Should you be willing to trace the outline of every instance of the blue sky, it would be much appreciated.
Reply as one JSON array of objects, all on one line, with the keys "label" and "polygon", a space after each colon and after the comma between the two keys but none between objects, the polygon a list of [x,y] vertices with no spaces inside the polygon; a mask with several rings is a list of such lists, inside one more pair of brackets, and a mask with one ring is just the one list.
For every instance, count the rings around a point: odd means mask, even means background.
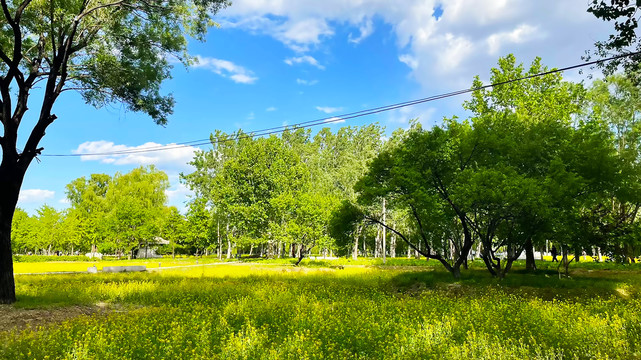
[{"label": "blue sky", "polygon": [[[159,146],[205,138],[217,129],[232,132],[240,128],[248,131],[328,117],[469,87],[475,74],[486,80],[499,57],[513,52],[519,61],[529,63],[537,55],[550,67],[562,67],[582,62],[580,57],[597,40],[605,39],[613,27],[586,13],[586,0],[451,0],[447,1],[417,0],[394,1],[382,0],[235,0],[232,6],[216,16],[221,28],[211,30],[205,43],[190,42],[190,54],[199,57],[199,63],[188,70],[178,66],[173,70],[173,78],[164,84],[164,91],[173,93],[176,100],[175,111],[166,127],[157,126],[147,116],[126,111],[117,104],[100,110],[84,104],[79,94],[68,92],[61,97],[54,110],[59,119],[49,129],[42,143],[44,154],[66,154],[110,151],[149,146]],[[186,163],[193,157],[194,147],[158,152],[106,157],[41,157],[27,172],[18,206],[32,213],[45,203],[63,210],[66,206],[64,188],[73,179],[95,173],[126,172],[137,166],[152,164],[167,172],[170,178],[169,203],[182,209],[189,193],[179,182],[178,173],[192,170]],[[354,126],[377,122],[390,132],[399,127],[407,127],[409,119],[416,118],[428,125],[438,124],[443,117],[462,114],[460,106],[464,96],[337,123],[329,127]],[[576,82],[586,77],[575,71],[565,75]],[[37,113],[31,104],[31,117]]]}]

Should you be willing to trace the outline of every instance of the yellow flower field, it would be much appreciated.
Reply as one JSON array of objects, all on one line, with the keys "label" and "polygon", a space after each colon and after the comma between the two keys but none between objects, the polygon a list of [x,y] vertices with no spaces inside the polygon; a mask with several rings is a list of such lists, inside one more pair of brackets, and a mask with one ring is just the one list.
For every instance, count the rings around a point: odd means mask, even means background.
[{"label": "yellow flower field", "polygon": [[51,311],[79,306],[96,311],[59,321],[23,327],[8,327],[0,333],[0,359],[435,359],[464,358],[487,359],[591,359],[610,358],[631,359],[641,357],[637,344],[641,343],[641,275],[637,270],[577,272],[571,279],[559,279],[544,272],[536,275],[513,273],[501,283],[480,270],[468,270],[460,281],[454,282],[450,275],[435,269],[404,267],[386,268],[358,266],[341,268],[276,266],[256,264],[200,265],[142,273],[109,274],[17,275],[18,304],[0,310],[0,315],[21,311]]}]

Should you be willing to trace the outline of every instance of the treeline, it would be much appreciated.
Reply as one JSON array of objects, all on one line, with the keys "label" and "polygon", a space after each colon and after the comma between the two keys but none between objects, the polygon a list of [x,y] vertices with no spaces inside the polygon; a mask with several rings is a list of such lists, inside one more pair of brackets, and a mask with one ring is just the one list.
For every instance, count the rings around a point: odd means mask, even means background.
[{"label": "treeline", "polygon": [[[198,152],[191,163],[196,170],[180,178],[194,193],[185,215],[166,205],[167,176],[152,167],[135,169],[130,174],[100,175],[77,179],[66,187],[71,207],[62,214],[45,205],[33,218],[18,210],[14,218],[14,251],[90,250],[133,255],[160,236],[170,242],[163,250],[230,257],[236,254],[276,257],[291,256],[300,259],[309,253],[346,256],[402,256],[418,255],[439,261],[457,277],[471,256],[482,258],[491,274],[503,277],[518,257],[525,252],[529,269],[534,268],[534,250],[544,248],[546,241],[556,244],[567,267],[569,256],[600,251],[618,261],[632,261],[640,252],[638,211],[641,204],[641,133],[638,120],[641,109],[640,87],[621,74],[596,81],[589,87],[565,81],[556,73],[475,91],[463,107],[470,115],[468,119],[446,118],[441,125],[427,130],[414,121],[409,129],[398,129],[388,139],[380,126],[344,127],[335,133],[325,128],[313,135],[310,130],[292,129],[275,136],[255,138],[241,131],[231,134],[219,132],[211,136],[212,149]],[[547,71],[538,58],[527,69],[511,56],[499,59],[499,66],[491,71],[492,84]],[[483,87],[477,77],[471,87]]]},{"label": "treeline", "polygon": [[77,252],[103,252],[113,254],[131,256],[133,251],[147,243],[153,243],[156,237],[163,236],[174,237],[172,222],[176,218],[183,219],[175,207],[166,207],[166,190],[169,186],[168,175],[152,166],[146,168],[142,167],[125,174],[116,173],[113,177],[105,174],[93,174],[88,178],[78,178],[66,186],[66,194],[71,206],[66,211],[58,211],[49,205],[43,205],[34,216],[30,216],[23,210],[17,208],[13,220],[12,243],[14,252],[51,255],[55,253],[73,254]]}]

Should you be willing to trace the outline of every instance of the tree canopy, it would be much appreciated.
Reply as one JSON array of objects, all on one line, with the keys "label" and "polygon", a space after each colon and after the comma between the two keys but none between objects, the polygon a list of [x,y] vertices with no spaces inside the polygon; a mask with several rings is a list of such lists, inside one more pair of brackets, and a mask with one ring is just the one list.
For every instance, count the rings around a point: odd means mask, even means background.
[{"label": "tree canopy", "polygon": [[[157,124],[165,124],[172,111],[174,100],[170,94],[162,94],[160,90],[161,83],[170,76],[171,63],[175,60],[187,65],[194,60],[187,53],[187,41],[188,37],[203,40],[208,28],[214,24],[211,16],[230,3],[226,0],[119,0],[0,0],[1,13],[0,30],[0,121],[4,127],[0,142],[2,161],[0,165],[0,303],[10,303],[16,300],[12,268],[11,247],[11,224],[25,172],[34,158],[44,150],[39,145],[47,129],[58,117],[53,112],[54,105],[64,91],[79,91],[87,103],[97,106],[119,101],[128,109],[147,113]],[[23,119],[29,108],[36,109],[35,124],[32,129],[21,129],[20,134],[26,133],[26,142],[19,142],[18,135]],[[36,84],[42,89],[42,96],[35,106],[31,96]]]}]

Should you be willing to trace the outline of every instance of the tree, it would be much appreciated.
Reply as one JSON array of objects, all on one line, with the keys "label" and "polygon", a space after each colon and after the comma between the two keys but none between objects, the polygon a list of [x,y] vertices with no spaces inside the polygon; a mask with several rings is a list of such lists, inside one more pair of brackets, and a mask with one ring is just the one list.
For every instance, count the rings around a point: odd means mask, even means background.
[{"label": "tree", "polygon": [[51,255],[53,250],[59,245],[62,237],[61,226],[62,216],[57,210],[50,206],[45,204],[37,210],[37,217],[36,235],[35,240],[38,248],[46,251],[47,255]]},{"label": "tree", "polygon": [[81,244],[90,248],[91,253],[97,252],[97,243],[104,239],[105,235],[104,227],[106,214],[108,207],[106,200],[107,192],[112,181],[111,176],[104,174],[91,174],[89,178],[82,177],[74,180],[70,183],[66,185],[66,194],[71,206],[71,212],[81,220],[79,224],[81,239]]},{"label": "tree", "polygon": [[164,221],[164,225],[162,229],[162,236],[171,243],[169,245],[172,251],[172,258],[175,258],[176,247],[181,245],[183,243],[186,236],[186,230],[185,219],[175,206],[165,208]]},{"label": "tree", "polygon": [[85,228],[82,225],[82,221],[81,214],[73,209],[68,209],[62,213],[62,219],[60,225],[61,238],[60,241],[60,247],[65,249],[70,255],[74,255],[75,250],[80,250],[79,247],[83,246],[83,241]]},{"label": "tree", "polygon": [[106,201],[109,207],[105,220],[109,235],[115,243],[119,253],[127,253],[130,257],[136,248],[154,241],[154,238],[160,234],[163,223],[164,206],[167,200],[166,191],[169,187],[168,175],[152,166],[146,167],[139,167],[126,174],[115,174],[106,194]]},{"label": "tree", "polygon": [[[175,58],[187,65],[193,60],[186,53],[188,35],[201,41],[212,23],[211,16],[230,3],[226,0],[176,0],[172,1],[150,0],[57,0],[43,1],[21,0],[0,0],[3,20],[0,25],[0,121],[4,128],[0,141],[2,160],[0,164],[0,303],[11,303],[15,301],[11,244],[11,229],[12,219],[25,173],[34,158],[44,150],[39,144],[47,128],[58,118],[53,112],[54,104],[64,91],[79,90],[87,103],[98,106],[114,101],[121,102],[130,110],[146,112],[157,124],[165,124],[173,106],[173,98],[160,94],[160,84],[170,76],[170,58]],[[18,131],[25,115],[30,107],[37,108],[36,122],[23,146],[18,145]],[[30,104],[31,91],[37,83],[42,89],[43,94],[41,102],[37,107]]]},{"label": "tree", "polygon": [[641,253],[641,243],[639,239],[641,224],[638,219],[638,214],[641,207],[641,156],[641,123],[639,116],[641,109],[641,87],[628,77],[621,75],[612,75],[603,80],[596,80],[588,93],[587,116],[594,121],[601,121],[613,132],[612,145],[616,149],[619,170],[612,180],[613,186],[608,187],[580,213],[580,223],[586,228],[586,237],[590,238],[612,257],[628,262]]},{"label": "tree", "polygon": [[[579,112],[584,91],[581,86],[562,81],[562,76],[556,73],[475,91],[471,100],[464,103],[463,107],[473,113],[474,140],[479,152],[475,159],[476,167],[467,169],[470,173],[463,188],[464,198],[474,209],[472,215],[485,224],[484,229],[474,226],[474,230],[483,242],[484,258],[490,272],[502,275],[524,249],[526,253],[526,268],[533,271],[535,267],[533,247],[538,240],[542,241],[544,232],[549,223],[550,208],[559,208],[558,198],[551,198],[545,186],[551,183],[550,168],[553,162],[568,166],[569,145],[573,135],[572,116]],[[491,83],[499,83],[548,71],[537,57],[526,70],[522,64],[518,64],[512,54],[498,60],[498,67],[491,70]],[[500,260],[491,251],[502,247],[506,248],[505,268],[501,269]],[[477,76],[471,87],[480,89],[483,85]],[[502,228],[503,236],[496,236]]]},{"label": "tree", "polygon": [[[390,208],[397,208],[407,211],[412,216],[412,228],[404,233],[383,222],[381,218],[370,212],[363,212],[363,216],[368,220],[386,228],[400,238],[410,247],[427,258],[438,260],[456,278],[460,278],[460,268],[465,262],[474,241],[468,211],[453,196],[458,183],[463,179],[462,174],[472,164],[471,160],[477,150],[473,143],[466,140],[470,135],[472,130],[468,122],[460,123],[451,120],[443,128],[435,127],[430,130],[424,130],[416,121],[403,137],[397,146],[382,151],[370,164],[368,172],[360,179],[355,188],[359,192],[358,203],[367,206],[377,202],[382,198],[388,198]],[[459,221],[462,232],[460,237],[454,237],[447,226],[451,221]],[[349,214],[358,214],[357,211],[342,210]]]},{"label": "tree", "polygon": [[[641,51],[641,42],[637,31],[639,18],[641,17],[641,2],[629,0],[612,0],[608,1],[600,0],[592,0],[587,10],[596,17],[605,21],[615,21],[614,27],[615,33],[610,35],[607,40],[595,42],[596,49],[593,51],[587,51],[584,59],[589,60],[593,54],[602,57],[612,56],[612,53],[627,54]],[[633,55],[616,59],[599,65],[603,67],[606,75],[613,75],[621,65],[630,75],[635,74],[635,82],[641,81],[639,77],[639,65],[641,62],[641,54],[638,53]]]},{"label": "tree", "polygon": [[184,235],[186,244],[192,247],[196,250],[196,254],[200,253],[204,254],[206,250],[211,244],[211,213],[206,207],[206,200],[203,198],[197,198],[190,202],[186,218],[186,225],[184,228]]},{"label": "tree", "polygon": [[12,230],[12,240],[14,251],[22,251],[27,252],[29,249],[33,249],[32,245],[33,239],[34,219],[28,215],[25,211],[17,207],[13,219]]},{"label": "tree", "polygon": [[[360,127],[343,127],[334,134],[327,128],[320,130],[311,145],[312,149],[310,153],[308,162],[315,188],[328,196],[336,199],[336,203],[331,207],[339,209],[340,201],[344,200],[355,202],[357,197],[354,186],[357,182],[368,170],[368,164],[381,150],[383,146],[383,130],[377,123]],[[348,224],[352,227],[349,238],[345,237],[334,232],[335,239],[341,241],[341,246],[345,251],[351,245],[352,258],[357,260],[359,240],[363,234],[363,225],[362,221]],[[331,219],[327,219],[328,224]]]}]

